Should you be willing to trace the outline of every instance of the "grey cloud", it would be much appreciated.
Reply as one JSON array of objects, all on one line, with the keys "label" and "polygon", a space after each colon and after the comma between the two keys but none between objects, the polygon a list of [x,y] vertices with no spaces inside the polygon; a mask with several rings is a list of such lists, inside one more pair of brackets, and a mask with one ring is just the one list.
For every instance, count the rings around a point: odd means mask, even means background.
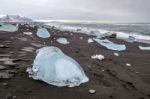
[{"label": "grey cloud", "polygon": [[149,11],[150,7],[150,0],[0,0],[0,14],[20,14],[31,17],[31,18],[40,19],[59,19],[64,20],[62,19],[77,20],[101,20],[119,22],[150,22],[150,18],[149,20],[150,15]]}]

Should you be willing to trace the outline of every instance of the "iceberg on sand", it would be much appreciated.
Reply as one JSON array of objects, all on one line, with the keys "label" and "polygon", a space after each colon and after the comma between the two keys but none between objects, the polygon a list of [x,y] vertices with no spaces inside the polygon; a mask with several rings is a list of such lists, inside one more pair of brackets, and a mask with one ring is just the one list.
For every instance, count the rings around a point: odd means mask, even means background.
[{"label": "iceberg on sand", "polygon": [[36,80],[41,80],[49,84],[54,85],[59,87],[66,86],[71,87],[78,86],[82,83],[88,82],[89,80],[87,76],[85,74],[82,68],[81,67],[75,60],[68,56],[63,53],[59,48],[50,46],[52,47],[44,47],[38,50],[37,51],[37,55],[34,61],[33,66],[32,68],[28,68],[27,71],[29,74],[29,76]]},{"label": "iceberg on sand", "polygon": [[6,25],[1,25],[0,27],[0,31],[10,32],[14,32],[18,30],[18,26],[17,25],[5,24]]},{"label": "iceberg on sand", "polygon": [[68,40],[66,38],[62,37],[61,37],[56,40],[58,43],[65,44],[69,44]]},{"label": "iceberg on sand", "polygon": [[94,38],[94,42],[95,41],[101,45],[107,48],[108,49],[118,51],[122,51],[126,50],[126,46],[122,44],[116,44],[112,42],[107,39],[102,40],[100,39]]},{"label": "iceberg on sand", "polygon": [[49,38],[50,36],[50,34],[46,28],[39,28],[37,31],[37,36],[43,38]]}]

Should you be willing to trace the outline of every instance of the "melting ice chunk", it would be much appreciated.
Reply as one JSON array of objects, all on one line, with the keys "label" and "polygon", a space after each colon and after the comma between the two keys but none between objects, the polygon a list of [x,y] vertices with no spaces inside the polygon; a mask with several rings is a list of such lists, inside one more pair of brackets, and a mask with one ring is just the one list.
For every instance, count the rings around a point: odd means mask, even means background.
[{"label": "melting ice chunk", "polygon": [[93,41],[93,39],[89,38],[88,41],[88,43],[92,43]]},{"label": "melting ice chunk", "polygon": [[104,58],[104,56],[102,55],[94,55],[90,57],[93,59],[103,60]]},{"label": "melting ice chunk", "polygon": [[23,32],[23,34],[28,35],[29,35],[29,36],[33,34],[32,32]]},{"label": "melting ice chunk", "polygon": [[46,38],[50,37],[50,34],[46,28],[39,28],[37,31],[37,36],[42,38]]},{"label": "melting ice chunk", "polygon": [[41,80],[49,84],[54,85],[59,87],[66,86],[71,87],[78,86],[82,83],[88,82],[89,80],[87,76],[85,74],[82,68],[81,67],[75,60],[68,56],[63,53],[59,48],[50,46],[52,47],[44,47],[38,50],[37,51],[37,55],[34,61],[33,66],[30,70],[28,67],[27,71],[30,75],[28,76],[31,77],[36,80]]},{"label": "melting ice chunk", "polygon": [[126,50],[126,46],[121,44],[116,44],[106,39],[102,40],[95,38],[94,39],[95,41],[101,45],[107,48],[108,49],[118,51],[122,51]]},{"label": "melting ice chunk", "polygon": [[132,43],[136,41],[136,38],[132,36],[129,36],[127,40],[126,41],[130,43]]},{"label": "melting ice chunk", "polygon": [[139,46],[139,49],[142,50],[150,50],[150,46],[147,47]]},{"label": "melting ice chunk", "polygon": [[10,32],[14,32],[18,30],[18,26],[16,25],[17,26],[9,24],[5,24],[5,25],[0,26],[0,31]]},{"label": "melting ice chunk", "polygon": [[56,40],[58,43],[65,44],[69,44],[69,42],[66,38],[62,37],[61,37]]}]

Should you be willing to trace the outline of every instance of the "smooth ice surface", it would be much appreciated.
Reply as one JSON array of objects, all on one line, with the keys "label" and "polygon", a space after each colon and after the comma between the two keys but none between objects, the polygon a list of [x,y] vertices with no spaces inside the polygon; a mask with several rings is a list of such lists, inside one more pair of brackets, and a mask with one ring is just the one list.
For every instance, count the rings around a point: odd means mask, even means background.
[{"label": "smooth ice surface", "polygon": [[106,39],[102,40],[95,38],[94,39],[95,41],[101,45],[107,48],[108,49],[118,51],[122,51],[126,50],[126,46],[122,44],[116,44]]},{"label": "smooth ice surface", "polygon": [[39,28],[37,31],[37,36],[41,38],[49,38],[50,36],[50,34],[46,28]]},{"label": "smooth ice surface", "polygon": [[85,74],[82,68],[81,67],[75,60],[68,56],[63,53],[59,48],[50,46],[52,47],[44,47],[38,50],[37,51],[37,55],[34,61],[32,69],[28,68],[27,71],[30,75],[28,76],[31,77],[36,80],[41,80],[49,84],[54,85],[59,87],[66,86],[71,87],[78,86],[82,83],[88,82],[89,80],[87,76]]},{"label": "smooth ice surface", "polygon": [[18,26],[9,24],[4,25],[0,26],[0,31],[10,32],[14,32],[18,30]]},{"label": "smooth ice surface", "polygon": [[145,47],[141,46],[139,46],[139,49],[142,50],[150,50],[150,46]]},{"label": "smooth ice surface", "polygon": [[56,40],[58,43],[65,44],[69,44],[69,42],[66,38],[62,37],[61,37]]}]

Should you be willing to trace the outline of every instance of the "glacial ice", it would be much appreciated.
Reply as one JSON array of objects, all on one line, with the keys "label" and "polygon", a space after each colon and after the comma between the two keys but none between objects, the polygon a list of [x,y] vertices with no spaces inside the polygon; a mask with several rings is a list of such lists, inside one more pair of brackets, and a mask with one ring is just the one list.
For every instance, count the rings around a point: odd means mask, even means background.
[{"label": "glacial ice", "polygon": [[132,43],[136,41],[136,38],[132,36],[129,36],[127,40],[126,41],[130,43]]},{"label": "glacial ice", "polygon": [[88,43],[90,43],[94,42],[93,39],[89,38],[88,41]]},{"label": "glacial ice", "polygon": [[41,80],[49,84],[54,85],[60,87],[66,86],[71,87],[79,86],[82,83],[88,82],[89,80],[87,76],[85,74],[82,68],[81,67],[75,60],[68,56],[63,53],[60,49],[56,47],[51,46],[49,47],[44,47],[38,50],[37,51],[37,55],[34,61],[33,66],[32,68],[27,68],[27,72],[29,73],[29,77],[31,77],[36,80]]},{"label": "glacial ice", "polygon": [[58,43],[65,44],[69,44],[69,42],[66,38],[62,37],[61,37],[56,40]]},{"label": "glacial ice", "polygon": [[39,28],[37,31],[37,36],[41,38],[49,38],[50,36],[50,34],[46,28]]},{"label": "glacial ice", "polygon": [[104,58],[104,56],[102,55],[94,55],[90,57],[93,59],[103,60]]},{"label": "glacial ice", "polygon": [[14,32],[18,30],[18,26],[17,25],[5,24],[6,25],[1,25],[0,27],[0,31],[10,32]]},{"label": "glacial ice", "polygon": [[28,35],[29,35],[29,36],[33,34],[32,32],[23,32],[23,34]]},{"label": "glacial ice", "polygon": [[139,49],[142,50],[150,50],[150,46],[145,47],[141,46],[139,46]]},{"label": "glacial ice", "polygon": [[126,50],[126,46],[122,44],[116,44],[112,42],[107,39],[102,40],[95,38],[94,39],[95,41],[101,45],[107,48],[108,49],[118,51],[122,51]]}]

